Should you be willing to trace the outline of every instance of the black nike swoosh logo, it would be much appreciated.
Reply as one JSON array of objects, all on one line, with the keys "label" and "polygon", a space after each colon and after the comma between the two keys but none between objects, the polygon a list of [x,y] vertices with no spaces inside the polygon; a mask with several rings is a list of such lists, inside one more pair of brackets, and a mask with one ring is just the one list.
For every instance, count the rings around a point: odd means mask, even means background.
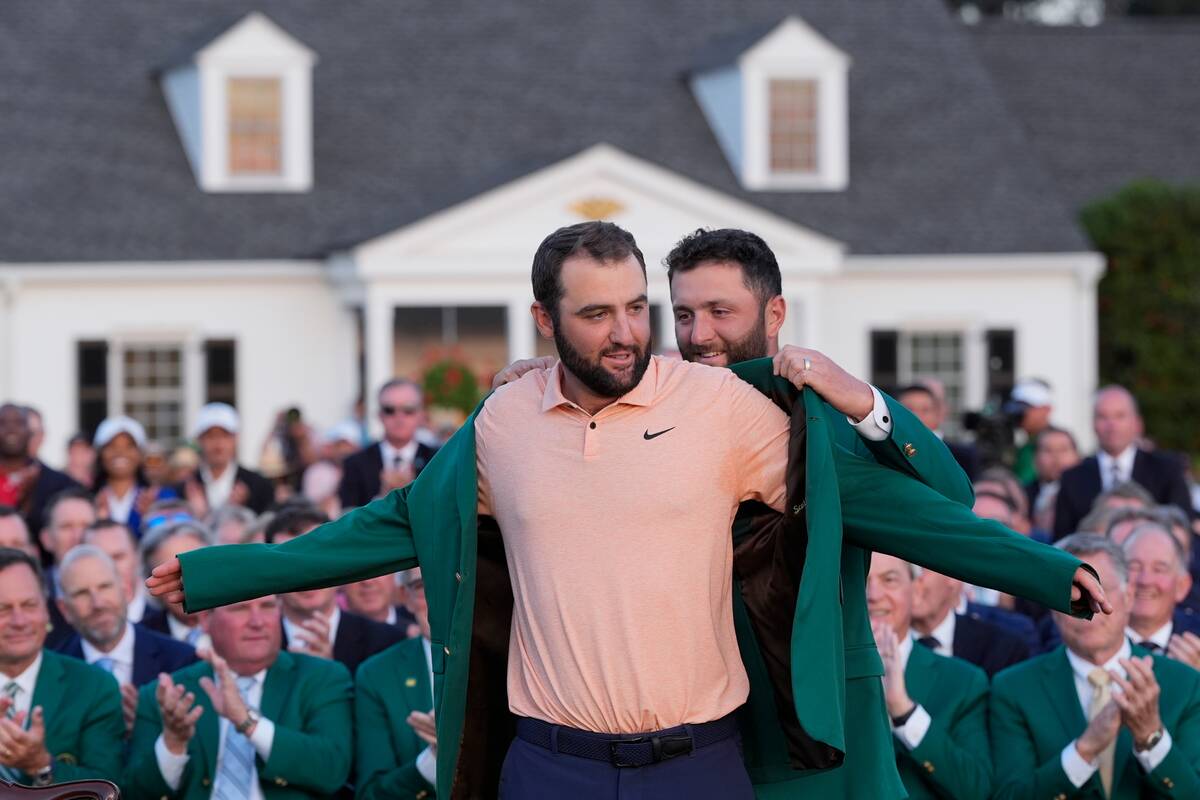
[{"label": "black nike swoosh logo", "polygon": [[647,429],[644,433],[644,440],[651,440],[668,432],[676,428],[672,427],[652,434]]}]

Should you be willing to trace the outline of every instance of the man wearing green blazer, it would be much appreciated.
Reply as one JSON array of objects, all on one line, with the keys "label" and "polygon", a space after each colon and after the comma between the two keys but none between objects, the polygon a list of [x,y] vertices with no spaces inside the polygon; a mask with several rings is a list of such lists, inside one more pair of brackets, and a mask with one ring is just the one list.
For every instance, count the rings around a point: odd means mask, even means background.
[{"label": "man wearing green blazer", "polygon": [[212,641],[212,650],[201,649],[202,661],[141,688],[123,789],[125,796],[135,798],[202,798],[230,796],[277,800],[331,796],[348,780],[352,761],[352,683],[347,669],[337,662],[281,650],[280,608],[276,597],[267,596],[215,610],[202,622]]},{"label": "man wearing green blazer", "polygon": [[991,766],[986,717],[988,685],[986,674],[976,666],[956,658],[944,657],[915,644],[911,631],[913,585],[917,568],[902,560],[878,552],[873,556],[867,586],[867,601],[885,670],[883,682],[888,716],[891,720],[897,763],[902,780],[910,798],[942,798],[957,800],[986,800],[991,790]]},{"label": "man wearing green blazer", "polygon": [[[846,420],[814,394],[775,377],[769,360],[739,365],[735,371],[792,415],[784,514],[760,510],[747,520],[733,560],[741,585],[734,599],[739,641],[754,643],[741,649],[752,697],[740,716],[748,769],[756,780],[787,780],[801,771],[849,767],[848,748],[854,751],[863,786],[874,783],[876,797],[901,796],[879,686],[882,665],[871,637],[861,597],[852,608],[859,622],[843,625],[843,573],[865,583],[866,549],[843,558],[843,530],[861,548],[886,549],[940,571],[1078,613],[1103,605],[1103,591],[1077,559],[1041,546],[994,523],[976,519],[965,506],[944,497],[911,476],[918,451],[912,443],[871,452],[887,467],[842,445],[839,430]],[[503,541],[494,521],[478,515],[475,414],[414,484],[284,545],[205,549],[158,567],[149,583],[151,590],[199,610],[265,592],[293,590],[356,580],[422,563],[429,604],[439,747],[438,794],[449,797],[494,796],[502,757],[512,739],[514,724],[503,690],[513,603]],[[639,287],[629,287],[630,305],[645,292],[644,268]],[[618,324],[629,327],[624,305],[613,311]],[[858,718],[848,716],[848,708],[869,709]],[[648,326],[637,335],[648,345]]]},{"label": "man wearing green blazer", "polygon": [[422,800],[433,797],[436,778],[436,743],[427,741],[418,731],[429,737],[431,733],[433,697],[428,611],[419,569],[401,573],[405,597],[405,607],[415,617],[421,635],[401,642],[366,660],[357,671],[355,699],[356,757],[356,797],[362,800],[387,800],[395,798]]},{"label": "man wearing green blazer", "polygon": [[101,669],[43,648],[49,623],[40,567],[32,557],[21,551],[6,548],[0,549],[0,779],[34,786],[88,778],[119,779],[124,729],[119,690],[115,678]]},{"label": "man wearing green blazer", "polygon": [[1065,644],[1058,649],[1003,671],[994,677],[990,719],[996,786],[994,797],[1006,800],[1029,798],[1075,798],[1127,800],[1138,798],[1200,798],[1200,672],[1172,659],[1154,655],[1128,642],[1126,629],[1133,593],[1123,552],[1111,540],[1089,534],[1075,534],[1058,541],[1057,546],[1089,559],[1108,587],[1114,614],[1086,621],[1055,614]]}]

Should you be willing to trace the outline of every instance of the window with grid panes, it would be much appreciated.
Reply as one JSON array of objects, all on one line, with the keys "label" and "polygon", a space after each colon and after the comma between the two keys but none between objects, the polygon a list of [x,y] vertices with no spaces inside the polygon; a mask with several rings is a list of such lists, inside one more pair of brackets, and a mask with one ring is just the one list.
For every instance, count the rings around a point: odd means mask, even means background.
[{"label": "window with grid panes", "polygon": [[811,173],[817,171],[817,116],[818,88],[817,81],[810,79],[771,79],[769,83],[769,148],[770,168],[772,173]]},{"label": "window with grid panes", "polygon": [[280,78],[229,78],[227,86],[229,137],[228,157],[230,176],[263,175],[279,175],[282,171],[282,86]]},{"label": "window with grid panes", "polygon": [[907,374],[905,383],[924,378],[936,378],[944,385],[947,410],[946,427],[954,428],[962,410],[963,384],[964,380],[963,335],[957,332],[917,332],[907,334],[902,338],[907,340],[907,355],[902,366]]},{"label": "window with grid panes", "polygon": [[183,350],[179,344],[138,344],[127,344],[121,353],[123,404],[121,412],[138,420],[145,427],[148,439],[170,445],[183,439],[184,387],[183,378]]}]

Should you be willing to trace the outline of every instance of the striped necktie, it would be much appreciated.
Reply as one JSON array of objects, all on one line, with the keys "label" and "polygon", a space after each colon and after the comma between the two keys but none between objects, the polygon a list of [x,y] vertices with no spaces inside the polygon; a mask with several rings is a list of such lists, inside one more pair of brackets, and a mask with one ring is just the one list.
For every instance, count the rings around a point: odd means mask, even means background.
[{"label": "striped necktie", "polygon": [[[1102,668],[1098,667],[1091,670],[1087,678],[1093,689],[1093,694],[1089,705],[1087,717],[1089,722],[1097,716],[1111,701],[1111,676]],[[1105,797],[1112,797],[1112,789],[1115,749],[1115,739],[1098,756],[1098,770]]]},{"label": "striped necktie", "polygon": [[[236,730],[231,723],[225,721],[227,728],[224,744],[221,750],[217,767],[217,776],[212,789],[212,800],[249,800],[253,780],[257,780],[254,746],[246,736]],[[255,682],[254,677],[239,677],[237,679],[239,694],[249,707],[248,695]]]},{"label": "striped necktie", "polygon": [[[10,702],[8,707],[5,712],[5,719],[13,719],[16,714],[16,699],[22,688],[14,681],[10,681],[3,687],[3,694]],[[0,778],[13,783],[17,782],[20,777],[18,771],[3,764],[0,764]]]}]

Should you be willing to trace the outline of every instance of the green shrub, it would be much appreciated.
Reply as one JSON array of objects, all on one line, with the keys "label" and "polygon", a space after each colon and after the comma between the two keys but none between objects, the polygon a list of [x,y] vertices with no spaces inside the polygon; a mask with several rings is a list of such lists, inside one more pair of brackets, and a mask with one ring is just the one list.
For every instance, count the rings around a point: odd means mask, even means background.
[{"label": "green shrub", "polygon": [[1160,446],[1200,456],[1200,400],[1200,264],[1200,187],[1171,186],[1157,181],[1138,181],[1082,210],[1082,223],[1097,248],[1107,257],[1107,271],[1098,286],[1100,372],[1102,383],[1119,383],[1129,388],[1139,400],[1148,433]]}]

